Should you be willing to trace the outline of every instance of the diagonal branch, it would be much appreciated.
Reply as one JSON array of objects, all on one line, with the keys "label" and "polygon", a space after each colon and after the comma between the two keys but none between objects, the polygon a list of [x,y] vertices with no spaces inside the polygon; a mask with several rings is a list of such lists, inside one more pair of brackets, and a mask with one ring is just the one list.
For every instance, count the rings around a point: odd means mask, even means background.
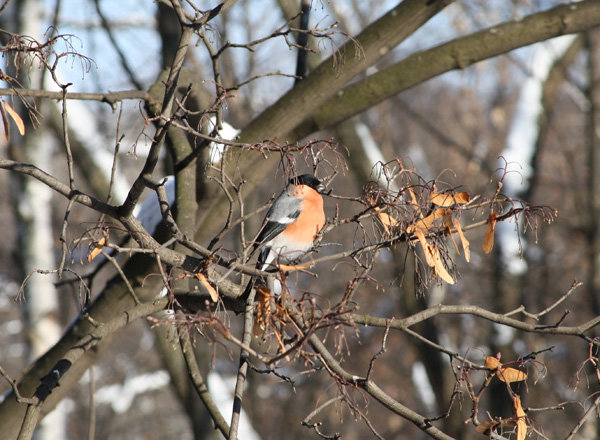
[{"label": "diagonal branch", "polygon": [[122,206],[120,207],[121,215],[128,216],[131,214],[143,191],[146,187],[146,180],[151,178],[153,172],[158,162],[159,156],[163,141],[167,133],[170,119],[173,112],[173,106],[175,99],[175,95],[178,85],[179,74],[183,66],[183,63],[190,46],[190,42],[193,31],[191,27],[184,27],[182,33],[178,49],[167,80],[162,108],[158,122],[158,128],[153,140],[146,161],[142,170],[132,185],[128,195]]},{"label": "diagonal branch", "polygon": [[414,54],[399,62],[345,88],[341,92],[336,94],[291,132],[290,139],[300,139],[312,133],[334,125],[355,115],[400,92],[451,70],[463,69],[477,62],[503,54],[512,50],[565,34],[576,33],[600,25],[600,9],[596,0],[585,0],[577,3],[571,3],[525,17],[521,20],[504,23]]}]

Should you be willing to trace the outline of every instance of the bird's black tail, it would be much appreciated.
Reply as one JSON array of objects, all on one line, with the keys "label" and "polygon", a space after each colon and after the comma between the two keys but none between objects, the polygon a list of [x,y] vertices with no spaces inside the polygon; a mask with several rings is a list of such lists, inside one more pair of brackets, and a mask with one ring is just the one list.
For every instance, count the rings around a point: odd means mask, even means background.
[{"label": "bird's black tail", "polygon": [[[256,268],[264,270],[265,269],[264,264],[267,259],[268,254],[270,250],[268,247],[262,249],[257,260]],[[248,297],[256,282],[256,277],[252,276],[240,298],[245,301]]]},{"label": "bird's black tail", "polygon": [[243,293],[240,298],[245,301],[246,301],[249,296],[249,295],[253,288],[255,283],[255,277],[251,277]]}]

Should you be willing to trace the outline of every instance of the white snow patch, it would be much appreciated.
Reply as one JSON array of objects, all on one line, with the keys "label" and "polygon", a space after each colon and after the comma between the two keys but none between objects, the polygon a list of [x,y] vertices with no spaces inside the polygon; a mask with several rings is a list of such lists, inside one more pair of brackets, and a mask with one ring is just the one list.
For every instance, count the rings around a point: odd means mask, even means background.
[{"label": "white snow patch", "polygon": [[126,412],[131,406],[136,396],[148,392],[159,389],[167,385],[170,381],[169,374],[164,370],[160,370],[155,372],[143,374],[125,380],[123,384],[116,384],[104,386],[97,390],[94,396],[95,400],[98,404],[110,404],[114,412],[120,414]]},{"label": "white snow patch", "polygon": [[531,174],[530,162],[534,152],[535,142],[538,136],[538,118],[543,109],[541,103],[543,83],[547,78],[555,61],[562,56],[576,37],[575,35],[566,35],[549,40],[534,47],[529,66],[531,74],[522,85],[520,97],[512,121],[510,130],[507,139],[507,145],[502,155],[510,164],[514,163],[520,165],[521,169],[515,166],[508,168],[519,172],[508,173],[504,182],[504,191],[511,195],[518,191],[523,185]]},{"label": "white snow patch", "polygon": [[[207,379],[210,393],[223,416],[227,420],[231,420],[233,403],[233,392],[236,382],[236,376],[225,378],[214,372],[210,372]],[[252,426],[246,412],[242,409],[240,416],[239,431],[239,437],[248,440],[260,440],[260,438]]]},{"label": "white snow patch", "polygon": [[493,327],[495,332],[494,339],[494,344],[500,346],[505,346],[509,344],[513,340],[515,332],[513,328],[495,323],[493,323]]},{"label": "white snow patch", "polygon": [[19,319],[15,320],[13,320],[5,322],[0,328],[1,328],[0,333],[4,334],[4,335],[8,334],[12,335],[21,333],[23,329],[23,322]]},{"label": "white snow patch", "polygon": [[[240,132],[240,131],[227,122],[222,122],[222,129],[218,130],[217,137],[221,139],[230,141],[235,139]],[[226,145],[219,143],[211,142],[210,147],[210,151],[209,156],[211,163],[215,164],[219,162],[223,155],[226,150]],[[209,123],[209,132],[216,126],[216,118],[211,116]]]},{"label": "white snow patch", "polygon": [[[506,161],[510,172],[505,176],[503,184],[503,192],[509,196],[515,196],[518,192],[527,189],[527,179],[532,175],[531,161],[535,148],[535,143],[538,136],[538,119],[543,109],[541,101],[544,82],[547,78],[554,62],[564,54],[576,36],[572,35],[567,35],[552,39],[534,46],[529,66],[531,74],[523,84],[507,139],[506,147],[502,153],[503,158],[499,162],[499,167],[503,167]],[[509,225],[502,221],[497,228],[498,242],[502,244],[503,254],[503,261],[509,273],[513,275],[521,274],[528,269],[525,261],[520,258],[519,242],[514,230],[514,225]]]},{"label": "white snow patch", "polygon": [[[155,231],[157,226],[162,220],[162,216],[157,194],[153,193],[140,205],[139,203],[134,209],[133,214],[142,224],[147,231],[152,235]],[[175,199],[175,177],[171,175],[166,177],[165,189],[166,189],[168,200],[171,207]]]},{"label": "white snow patch", "polygon": [[414,362],[412,369],[412,380],[418,393],[420,398],[429,412],[434,412],[437,410],[437,406],[435,398],[435,394],[428,377],[424,365],[420,362]]},{"label": "white snow patch", "polygon": [[[378,179],[380,184],[385,187],[389,184],[385,177],[383,165],[387,162],[384,157],[379,147],[373,138],[370,130],[363,122],[357,122],[355,125],[356,131],[360,139],[364,151],[368,159],[374,174]],[[393,181],[390,186],[390,190],[398,191],[397,185]]]},{"label": "white snow patch", "polygon": [[520,237],[520,241],[519,243],[518,231],[515,230],[515,225],[509,222],[498,222],[496,226],[496,233],[497,241],[502,244],[503,262],[509,274],[514,275],[521,275],[527,271],[527,264],[522,257],[522,251],[527,247],[527,242],[524,237]]}]

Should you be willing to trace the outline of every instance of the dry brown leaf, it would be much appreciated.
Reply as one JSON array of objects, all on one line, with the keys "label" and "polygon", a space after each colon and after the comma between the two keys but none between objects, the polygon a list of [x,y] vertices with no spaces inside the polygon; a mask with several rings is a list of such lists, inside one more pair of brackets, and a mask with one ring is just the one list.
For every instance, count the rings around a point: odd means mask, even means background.
[{"label": "dry brown leaf", "polygon": [[23,136],[25,133],[25,126],[23,121],[17,112],[6,102],[4,102],[4,106],[7,112],[11,117],[14,121],[20,134]]},{"label": "dry brown leaf", "polygon": [[513,402],[517,419],[517,440],[524,440],[527,435],[527,430],[526,415],[523,409],[522,410],[521,400],[519,396],[514,396]]},{"label": "dry brown leaf", "polygon": [[418,221],[414,224],[407,227],[407,233],[413,233],[417,229],[422,230],[420,231],[426,232],[432,228],[435,221],[440,218],[444,216],[449,210],[443,208],[439,208],[434,210],[431,214],[424,218]]},{"label": "dry brown leaf", "polygon": [[94,259],[101,253],[103,248],[106,243],[106,237],[101,237],[95,244],[95,246],[88,256],[88,262],[90,262]]},{"label": "dry brown leaf", "polygon": [[417,238],[423,250],[427,264],[434,269],[435,274],[450,284],[454,284],[454,280],[447,271],[443,263],[437,246],[428,242],[425,237],[424,231],[420,228],[416,228],[413,233]]},{"label": "dry brown leaf", "polygon": [[485,421],[481,423],[475,427],[476,431],[486,434],[492,429],[498,429],[515,425],[515,421],[511,418],[507,419],[503,419],[491,421]]},{"label": "dry brown leaf", "polygon": [[470,244],[468,240],[466,238],[460,225],[460,224],[459,220],[455,219],[454,219],[453,223],[459,235],[465,256],[465,258],[466,262],[470,262]]},{"label": "dry brown leaf", "polygon": [[451,209],[445,209],[443,214],[442,219],[441,225],[446,228],[450,229],[453,225],[453,210]]},{"label": "dry brown leaf", "polygon": [[475,428],[477,432],[484,433],[488,431],[492,428],[496,426],[499,422],[491,421],[484,421],[486,422],[482,422],[478,425]]},{"label": "dry brown leaf", "polygon": [[468,193],[464,192],[459,192],[461,193],[455,193],[454,196],[455,202],[458,204],[464,204],[469,202],[470,200],[470,196]]},{"label": "dry brown leaf", "polygon": [[465,192],[460,193],[449,194],[433,193],[429,195],[429,200],[434,204],[443,207],[447,207],[451,206],[455,204],[461,204],[468,203],[471,197]]},{"label": "dry brown leaf", "polygon": [[[411,196],[412,203],[416,206],[418,206],[419,205],[415,194],[412,188],[413,187],[408,187],[409,192]],[[421,216],[422,218],[422,215]]]},{"label": "dry brown leaf", "polygon": [[219,298],[218,294],[216,290],[207,280],[205,275],[201,273],[198,273],[194,275],[205,288],[209,294],[213,302],[217,302]]},{"label": "dry brown leaf", "polygon": [[487,356],[485,362],[485,366],[490,369],[494,370],[502,366],[502,364],[496,357],[492,356]]},{"label": "dry brown leaf", "polygon": [[508,383],[522,381],[527,379],[527,373],[523,371],[514,368],[508,367],[504,367],[502,363],[495,357],[491,356],[486,357],[485,366],[492,370],[496,370],[495,373],[499,380]]},{"label": "dry brown leaf", "polygon": [[270,291],[260,288],[256,288],[256,296],[255,300],[256,306],[256,318],[255,318],[253,331],[255,336],[258,336],[263,333],[267,329],[269,321],[269,317],[272,313],[271,300]]},{"label": "dry brown leaf", "polygon": [[446,231],[448,234],[452,242],[457,253],[460,255],[460,251],[456,242],[454,238],[452,230],[451,230],[453,226],[453,220],[452,216],[453,212],[451,209],[446,209],[444,214],[442,218],[441,226],[446,229]]},{"label": "dry brown leaf", "polygon": [[508,367],[504,367],[497,371],[496,376],[502,381],[508,383],[522,381],[527,379],[527,374],[523,371],[514,368]]},{"label": "dry brown leaf", "polygon": [[5,136],[8,142],[9,140],[10,142],[10,134],[8,122],[6,114],[4,108],[3,103],[4,105],[4,101],[1,101],[0,106],[0,112],[2,119],[4,128]]},{"label": "dry brown leaf", "polygon": [[429,244],[426,239],[424,233],[421,229],[417,229],[413,232],[418,239],[426,258],[426,261],[429,266],[433,267],[434,264],[429,251],[428,248],[429,248]]},{"label": "dry brown leaf", "polygon": [[439,249],[433,245],[429,246],[434,249],[433,256],[434,264],[434,268],[437,275],[449,284],[454,285],[455,281],[447,271],[442,261],[440,256]]},{"label": "dry brown leaf", "polygon": [[487,227],[484,239],[483,245],[483,249],[486,254],[490,253],[493,247],[494,241],[494,234],[496,222],[497,217],[498,217],[497,213],[492,211],[489,216],[487,223]]},{"label": "dry brown leaf", "polygon": [[446,228],[446,229],[451,240],[458,255],[459,254],[460,256],[460,249],[459,249],[455,239],[454,238],[452,231],[448,228]]},{"label": "dry brown leaf", "polygon": [[[389,233],[389,229],[398,226],[399,222],[388,214],[389,213],[382,212],[378,212],[377,215],[380,222],[384,228],[387,233]],[[377,208],[376,211],[379,211],[379,208]]]}]

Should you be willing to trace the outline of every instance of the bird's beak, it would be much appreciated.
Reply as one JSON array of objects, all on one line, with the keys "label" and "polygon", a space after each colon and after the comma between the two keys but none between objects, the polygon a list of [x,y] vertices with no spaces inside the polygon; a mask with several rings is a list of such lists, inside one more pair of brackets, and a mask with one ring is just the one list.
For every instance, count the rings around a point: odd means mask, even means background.
[{"label": "bird's beak", "polygon": [[326,191],[326,186],[322,183],[320,183],[317,187],[317,192],[322,194],[323,193]]}]

